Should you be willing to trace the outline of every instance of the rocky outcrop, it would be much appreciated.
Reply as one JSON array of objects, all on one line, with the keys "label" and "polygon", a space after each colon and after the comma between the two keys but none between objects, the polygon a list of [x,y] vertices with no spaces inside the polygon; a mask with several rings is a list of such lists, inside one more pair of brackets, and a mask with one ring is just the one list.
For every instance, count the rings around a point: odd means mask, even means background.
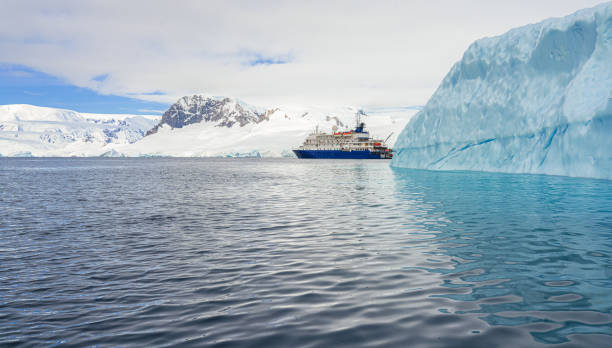
[{"label": "rocky outcrop", "polygon": [[163,115],[159,124],[147,132],[147,136],[156,133],[161,126],[167,125],[173,128],[181,128],[190,124],[205,122],[210,122],[215,123],[219,127],[229,127],[238,126],[242,127],[248,124],[257,123],[267,120],[278,109],[273,109],[261,112],[254,108],[231,98],[216,98],[199,95],[192,95],[183,97],[170,107]]}]

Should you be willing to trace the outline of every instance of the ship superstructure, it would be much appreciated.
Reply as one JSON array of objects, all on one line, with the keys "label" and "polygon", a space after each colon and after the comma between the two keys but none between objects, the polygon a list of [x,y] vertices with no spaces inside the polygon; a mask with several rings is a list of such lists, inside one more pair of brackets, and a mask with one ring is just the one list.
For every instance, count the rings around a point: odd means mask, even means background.
[{"label": "ship superstructure", "polygon": [[293,151],[298,158],[316,158],[359,159],[391,159],[393,155],[391,149],[386,146],[385,140],[371,138],[369,132],[365,130],[365,125],[361,120],[361,116],[364,115],[361,111],[356,114],[356,126],[353,130],[347,131],[338,131],[337,127],[333,127],[331,134],[319,132],[318,127],[315,131],[307,137],[303,145]]}]

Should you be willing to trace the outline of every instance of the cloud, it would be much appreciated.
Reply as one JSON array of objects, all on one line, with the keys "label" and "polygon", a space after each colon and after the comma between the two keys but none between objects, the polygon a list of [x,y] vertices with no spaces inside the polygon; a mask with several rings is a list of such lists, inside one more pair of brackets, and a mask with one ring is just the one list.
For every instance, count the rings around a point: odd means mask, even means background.
[{"label": "cloud", "polygon": [[92,80],[98,82],[102,82],[106,80],[109,76],[109,74],[102,74],[92,77]]},{"label": "cloud", "polygon": [[33,75],[31,72],[22,70],[18,70],[14,71],[10,71],[6,72],[6,74],[12,76],[10,77],[19,78],[29,78],[33,76]]},{"label": "cloud", "polygon": [[548,17],[566,15],[582,7],[591,6],[602,1],[588,0],[443,1],[416,0],[410,1],[157,1],[81,0],[35,1],[5,0],[0,3],[0,62],[22,65],[52,75],[77,86],[90,88],[100,93],[134,97],[157,102],[172,102],[181,96],[194,93],[235,96],[256,105],[295,104],[344,104],[369,106],[402,105],[423,105],[453,64],[458,60],[472,41],[482,37],[500,34],[514,27],[538,21]]},{"label": "cloud", "polygon": [[286,55],[274,57],[265,57],[261,55],[256,55],[255,57],[247,62],[247,65],[252,66],[263,65],[267,65],[286,64],[290,63],[292,59],[290,55]]},{"label": "cloud", "polygon": [[90,88],[79,87],[68,83],[57,77],[22,65],[0,64],[0,104],[28,104],[70,109],[83,112],[106,113],[126,112],[131,113],[143,113],[138,109],[158,110],[162,108],[167,108],[167,103],[161,103],[148,101],[143,98],[139,98],[97,93]]},{"label": "cloud", "polygon": [[162,96],[167,95],[167,93],[160,91],[156,90],[156,91],[147,92],[133,93],[129,95],[133,96],[135,95],[150,96]]},{"label": "cloud", "polygon": [[158,114],[162,114],[166,111],[165,110],[151,109],[138,109],[137,111],[143,113]]},{"label": "cloud", "polygon": [[30,96],[35,96],[37,97],[45,95],[43,94],[45,93],[37,92],[33,92],[25,90],[24,89],[23,93]]}]

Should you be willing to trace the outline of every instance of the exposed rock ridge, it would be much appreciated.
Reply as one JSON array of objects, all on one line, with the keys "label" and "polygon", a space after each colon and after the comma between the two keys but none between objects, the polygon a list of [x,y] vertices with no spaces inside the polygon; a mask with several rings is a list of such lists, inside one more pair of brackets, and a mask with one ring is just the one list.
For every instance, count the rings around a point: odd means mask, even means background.
[{"label": "exposed rock ridge", "polygon": [[279,109],[271,109],[264,112],[259,111],[253,107],[247,106],[232,98],[216,98],[199,95],[192,95],[181,98],[166,111],[163,115],[160,123],[150,130],[147,135],[155,134],[163,125],[167,125],[173,128],[181,128],[191,124],[203,122],[210,122],[215,123],[219,127],[226,127],[230,128],[236,125],[242,127],[248,124],[257,123],[269,120],[270,116]]}]

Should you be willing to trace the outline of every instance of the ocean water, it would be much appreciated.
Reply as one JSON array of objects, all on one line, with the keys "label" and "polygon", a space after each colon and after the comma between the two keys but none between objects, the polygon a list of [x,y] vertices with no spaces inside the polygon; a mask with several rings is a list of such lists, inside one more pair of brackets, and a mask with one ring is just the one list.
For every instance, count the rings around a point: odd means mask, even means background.
[{"label": "ocean water", "polygon": [[260,159],[0,159],[0,347],[59,347],[113,346],[130,347],[174,346],[215,347],[612,347],[612,181],[548,176],[390,169],[387,161],[264,160]]}]

